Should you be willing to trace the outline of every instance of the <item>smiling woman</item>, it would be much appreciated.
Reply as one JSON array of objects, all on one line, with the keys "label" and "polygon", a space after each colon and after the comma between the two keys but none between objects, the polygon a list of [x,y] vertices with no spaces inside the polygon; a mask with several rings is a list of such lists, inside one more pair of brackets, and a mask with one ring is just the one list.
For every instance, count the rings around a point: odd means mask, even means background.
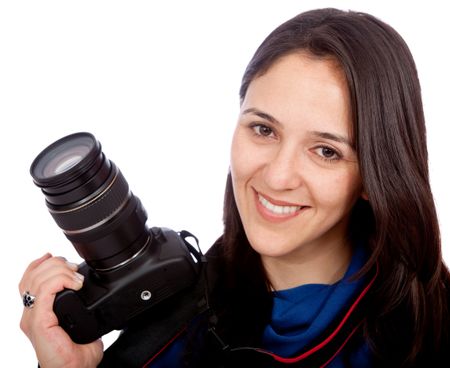
[{"label": "smiling woman", "polygon": [[306,53],[294,53],[279,59],[268,71],[251,82],[242,103],[242,112],[234,136],[232,147],[231,174],[237,207],[250,245],[260,256],[272,287],[278,290],[312,282],[331,284],[342,278],[350,261],[352,250],[347,234],[350,212],[358,198],[363,194],[356,153],[349,142],[352,126],[348,90],[343,73],[332,60],[314,58]]},{"label": "smiling woman", "polygon": [[319,9],[300,14],[275,29],[260,45],[245,71],[240,90],[241,107],[231,149],[231,161],[224,202],[224,233],[207,253],[197,285],[132,321],[114,344],[103,353],[100,341],[84,345],[74,344],[60,327],[52,309],[54,294],[64,288],[81,289],[83,280],[76,274],[77,266],[47,255],[33,262],[25,272],[19,288],[33,299],[24,309],[21,326],[33,344],[43,368],[71,365],[79,367],[110,366],[143,367],[332,367],[433,367],[450,365],[449,272],[442,259],[439,228],[428,176],[426,136],[419,82],[413,58],[406,44],[393,28],[369,14],[331,9]]},{"label": "smiling woman", "polygon": [[[406,44],[396,31],[375,17],[362,13],[323,9],[299,14],[274,30],[259,47],[245,71],[240,90],[241,112],[233,143],[231,172],[228,179],[225,201],[225,232],[221,243],[229,274],[231,292],[225,300],[225,323],[218,326],[236,344],[259,344],[273,352],[275,361],[310,366],[367,366],[421,367],[449,365],[449,273],[442,260],[438,222],[429,182],[425,126],[419,83],[414,61]],[[361,319],[345,337],[353,342],[349,345],[338,344],[340,353],[327,351],[362,305]],[[246,326],[244,342],[234,337]],[[248,308],[242,309],[241,300],[248,300]],[[266,290],[274,290],[273,294],[267,297]]]}]

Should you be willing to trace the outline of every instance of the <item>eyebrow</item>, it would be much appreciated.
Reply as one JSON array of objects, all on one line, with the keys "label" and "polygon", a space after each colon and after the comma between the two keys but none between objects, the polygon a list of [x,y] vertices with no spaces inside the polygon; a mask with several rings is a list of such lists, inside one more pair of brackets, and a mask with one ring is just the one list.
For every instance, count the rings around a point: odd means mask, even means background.
[{"label": "eyebrow", "polygon": [[255,108],[249,108],[245,110],[244,110],[242,114],[253,114],[274,124],[280,124],[280,123],[277,119],[270,115]]},{"label": "eyebrow", "polygon": [[353,148],[354,146],[347,137],[337,134],[326,132],[314,131],[310,132],[315,136],[326,139],[335,141],[339,143],[343,143]]},{"label": "eyebrow", "polygon": [[[317,137],[334,141],[339,143],[343,143],[349,146],[353,149],[354,147],[353,143],[345,136],[333,133],[327,132],[316,131],[312,131],[311,134]],[[276,118],[258,109],[254,108],[249,108],[244,110],[242,114],[253,114],[274,124],[280,125],[280,122]]]}]

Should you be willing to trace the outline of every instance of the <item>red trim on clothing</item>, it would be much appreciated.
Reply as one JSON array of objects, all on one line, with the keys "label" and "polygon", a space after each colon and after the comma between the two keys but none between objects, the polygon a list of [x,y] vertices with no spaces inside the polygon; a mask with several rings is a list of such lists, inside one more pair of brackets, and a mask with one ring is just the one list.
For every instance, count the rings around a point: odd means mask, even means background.
[{"label": "red trim on clothing", "polygon": [[170,339],[161,349],[146,362],[143,366],[143,368],[147,367],[150,363],[151,363],[175,340],[187,329],[187,326],[186,326],[183,328]]},{"label": "red trim on clothing", "polygon": [[362,322],[362,320],[351,332],[348,337],[347,337],[343,343],[335,353],[327,362],[320,366],[320,368],[323,368],[327,366],[340,352],[346,344],[358,329],[360,326]]},{"label": "red trim on clothing", "polygon": [[[285,358],[273,353],[267,351],[262,349],[256,349],[259,351],[270,355],[277,361],[284,363],[295,363],[300,361],[306,358],[319,350],[329,343],[337,334],[348,319],[356,307],[364,296],[368,291],[374,282],[378,274],[378,265],[375,274],[367,286],[363,290],[344,316],[342,320],[334,331],[323,341],[314,347],[296,357]],[[343,344],[333,356],[332,359],[335,357],[338,352],[342,349],[349,339],[360,325],[360,322],[357,327],[352,331],[349,337],[345,340]],[[329,363],[332,360],[329,360],[325,365]]]}]

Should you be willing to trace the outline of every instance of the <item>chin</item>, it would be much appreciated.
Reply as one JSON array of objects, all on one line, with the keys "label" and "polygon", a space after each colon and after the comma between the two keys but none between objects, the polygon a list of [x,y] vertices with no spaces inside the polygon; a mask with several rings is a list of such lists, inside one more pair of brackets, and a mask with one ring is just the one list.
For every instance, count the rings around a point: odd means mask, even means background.
[{"label": "chin", "polygon": [[249,238],[249,242],[252,248],[261,256],[272,257],[276,258],[277,257],[282,257],[292,253],[294,249],[286,243],[281,243],[269,237],[260,237],[256,238]]}]

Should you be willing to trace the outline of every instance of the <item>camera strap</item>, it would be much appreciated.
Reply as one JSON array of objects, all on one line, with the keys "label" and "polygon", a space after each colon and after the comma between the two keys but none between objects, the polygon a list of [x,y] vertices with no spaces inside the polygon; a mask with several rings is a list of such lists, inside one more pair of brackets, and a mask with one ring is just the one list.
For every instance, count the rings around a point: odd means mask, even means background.
[{"label": "camera strap", "polygon": [[[197,261],[197,262],[201,262],[206,263],[206,258],[203,254],[200,248],[198,238],[191,233],[185,230],[181,230],[179,234],[187,248]],[[196,246],[195,248],[188,240],[189,238],[193,238],[195,240]]]}]

